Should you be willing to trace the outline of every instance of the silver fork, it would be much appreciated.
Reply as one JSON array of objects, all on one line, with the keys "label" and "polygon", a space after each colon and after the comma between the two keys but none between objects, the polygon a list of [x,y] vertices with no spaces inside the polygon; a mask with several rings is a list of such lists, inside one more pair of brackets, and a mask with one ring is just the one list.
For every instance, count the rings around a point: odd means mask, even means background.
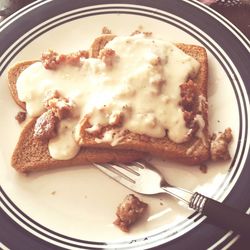
[{"label": "silver fork", "polygon": [[238,233],[245,236],[250,236],[250,216],[224,204],[203,195],[197,192],[194,193],[190,191],[177,187],[173,186],[166,182],[161,173],[148,162],[134,162],[128,165],[122,164],[92,164],[94,165],[103,172],[116,181],[130,189],[138,193],[146,195],[151,195],[161,193],[167,193],[184,202],[191,208],[207,216],[209,222],[223,228],[233,230]]}]

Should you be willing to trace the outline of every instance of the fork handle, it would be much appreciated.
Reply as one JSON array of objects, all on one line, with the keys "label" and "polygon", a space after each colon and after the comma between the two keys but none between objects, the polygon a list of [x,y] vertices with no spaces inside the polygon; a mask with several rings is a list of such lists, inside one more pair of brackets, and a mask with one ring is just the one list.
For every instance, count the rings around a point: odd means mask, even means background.
[{"label": "fork handle", "polygon": [[208,222],[213,224],[219,227],[224,228],[228,230],[232,230],[242,235],[250,237],[250,215],[248,215],[217,201],[207,197],[197,192],[193,193],[187,190],[171,186],[165,186],[161,188],[166,192],[188,204],[189,207],[199,212],[207,217]]},{"label": "fork handle", "polygon": [[189,207],[194,209],[200,212],[208,217],[208,222],[223,228],[232,230],[242,235],[250,237],[250,215],[248,215],[235,209],[217,201],[210,198],[204,196],[198,193],[194,193],[189,203]]}]

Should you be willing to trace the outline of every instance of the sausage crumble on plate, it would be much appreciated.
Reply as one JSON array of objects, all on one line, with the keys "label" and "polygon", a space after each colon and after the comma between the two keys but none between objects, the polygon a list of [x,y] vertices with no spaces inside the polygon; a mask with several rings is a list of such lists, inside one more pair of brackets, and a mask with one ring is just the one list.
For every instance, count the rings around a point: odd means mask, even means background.
[{"label": "sausage crumble on plate", "polygon": [[133,224],[143,215],[147,208],[148,204],[145,203],[139,200],[135,195],[131,194],[128,194],[123,201],[118,207],[116,212],[117,218],[114,222],[114,224],[118,226],[122,231],[127,232],[128,232],[132,224]]}]

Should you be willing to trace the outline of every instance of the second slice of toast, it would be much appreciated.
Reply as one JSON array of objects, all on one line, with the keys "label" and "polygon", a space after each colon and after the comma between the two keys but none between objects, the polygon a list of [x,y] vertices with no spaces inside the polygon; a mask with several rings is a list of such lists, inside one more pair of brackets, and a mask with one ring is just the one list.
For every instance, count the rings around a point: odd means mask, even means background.
[{"label": "second slice of toast", "polygon": [[85,147],[102,148],[125,149],[139,150],[163,159],[173,159],[171,160],[182,162],[189,165],[199,164],[209,159],[209,143],[208,126],[207,103],[207,90],[208,68],[206,49],[200,46],[183,44],[177,44],[177,47],[187,54],[196,59],[200,64],[199,74],[192,80],[195,82],[197,90],[197,96],[195,106],[196,111],[202,106],[203,108],[199,112],[204,122],[204,126],[200,132],[200,136],[194,136],[186,142],[182,143],[176,143],[172,141],[166,136],[162,138],[155,138],[131,132],[127,130],[122,136],[122,138],[117,145],[112,146],[110,142],[106,142],[98,139],[103,137],[105,132],[110,131],[114,128],[108,125],[102,129],[102,135],[98,135],[99,138],[90,133],[86,132],[86,128],[91,127],[85,119],[83,119],[78,134],[80,136],[79,143]]},{"label": "second slice of toast", "polygon": [[[145,154],[141,152],[139,152],[132,150],[119,150],[105,149],[85,148],[81,148],[80,152],[72,159],[68,160],[56,160],[51,157],[49,153],[48,146],[48,141],[35,140],[33,136],[36,119],[33,119],[26,125],[22,131],[17,144],[13,153],[11,160],[11,164],[17,171],[22,172],[28,172],[37,171],[68,166],[81,165],[88,164],[92,162],[100,163],[113,162],[129,162],[143,158]],[[20,101],[18,98],[16,86],[16,82],[18,78],[22,71],[36,61],[26,61],[24,62],[18,63],[11,68],[8,73],[9,84],[9,88],[12,96],[15,102],[25,111],[25,103]]]}]

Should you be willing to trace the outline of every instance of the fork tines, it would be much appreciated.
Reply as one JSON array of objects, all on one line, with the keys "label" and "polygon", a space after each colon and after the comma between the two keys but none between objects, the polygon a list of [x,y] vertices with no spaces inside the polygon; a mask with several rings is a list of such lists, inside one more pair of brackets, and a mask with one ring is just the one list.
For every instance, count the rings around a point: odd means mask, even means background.
[{"label": "fork tines", "polygon": [[98,164],[94,163],[95,166],[109,176],[118,181],[121,182],[125,180],[135,184],[136,181],[135,180],[136,177],[140,176],[140,172],[139,174],[138,169],[142,169],[143,167],[143,165],[138,162],[133,162],[128,165],[122,164],[121,163],[117,164],[108,163],[102,164]]}]

